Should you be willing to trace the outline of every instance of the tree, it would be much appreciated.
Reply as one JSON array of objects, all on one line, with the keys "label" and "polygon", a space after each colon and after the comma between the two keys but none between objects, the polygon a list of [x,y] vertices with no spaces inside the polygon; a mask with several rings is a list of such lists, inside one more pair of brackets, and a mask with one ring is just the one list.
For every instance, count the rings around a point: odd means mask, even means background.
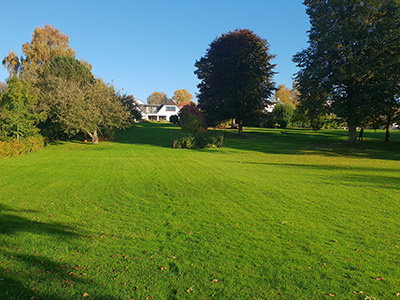
[{"label": "tree", "polygon": [[56,100],[53,95],[59,81],[55,80],[55,78],[59,78],[65,81],[78,86],[83,89],[94,83],[94,77],[88,68],[78,60],[72,57],[56,56],[43,68],[43,72],[35,79],[35,83],[34,85],[39,95],[39,99],[34,109],[47,117],[37,125],[41,129],[41,133],[50,139],[62,139],[68,137],[56,118],[59,108]]},{"label": "tree", "polygon": [[242,132],[243,122],[247,121],[254,112],[263,110],[274,88],[274,84],[272,80],[274,65],[270,63],[274,56],[269,53],[269,46],[266,40],[261,38],[250,30],[244,29],[238,29],[219,36],[210,44],[205,56],[196,61],[195,65],[196,69],[195,73],[201,81],[198,86],[199,90],[198,98],[200,108],[205,112],[207,121],[210,125],[235,118],[239,125],[239,132]]},{"label": "tree", "polygon": [[89,68],[80,61],[73,57],[61,56],[54,56],[45,68],[44,71],[44,77],[53,76],[63,78],[68,81],[72,81],[83,85],[87,83],[91,83],[94,81],[94,77]]},{"label": "tree", "polygon": [[305,0],[306,11],[310,17],[311,27],[309,34],[309,47],[295,55],[293,59],[300,69],[296,76],[300,94],[300,104],[305,109],[319,116],[328,109],[347,121],[349,129],[349,142],[356,142],[356,127],[361,124],[373,114],[374,110],[379,110],[386,106],[386,99],[395,99],[400,93],[400,67],[400,25],[400,2],[396,0],[368,0],[362,1],[344,0],[331,0],[327,1]]},{"label": "tree", "polygon": [[280,101],[280,102],[292,105],[294,107],[296,107],[297,103],[295,92],[296,91],[291,90],[283,84],[280,84],[275,92],[274,98],[276,101]]},{"label": "tree", "polygon": [[198,107],[195,103],[191,103],[186,105],[181,109],[179,113],[180,125],[183,132],[191,134],[195,136],[199,134],[207,132],[207,127],[202,113]]},{"label": "tree", "polygon": [[0,93],[8,91],[7,90],[7,85],[5,83],[1,82],[0,83]]},{"label": "tree", "polygon": [[164,101],[168,100],[168,99],[167,95],[163,92],[153,92],[147,99],[148,104],[152,104],[161,105]]},{"label": "tree", "polygon": [[128,111],[130,115],[130,122],[137,121],[142,119],[142,114],[140,109],[133,95],[129,95],[123,94],[118,93],[118,98],[120,103],[122,104],[126,111]]},{"label": "tree", "polygon": [[46,66],[54,56],[61,56],[74,57],[75,51],[69,45],[69,39],[68,35],[62,33],[56,28],[51,25],[46,24],[44,27],[36,27],[32,36],[31,43],[26,42],[22,45],[22,49],[24,56],[19,59],[15,52],[11,51],[3,60],[3,64],[11,74],[9,75],[15,75],[22,71],[23,78],[33,81],[37,75],[42,73],[45,69],[41,67]]},{"label": "tree", "polygon": [[18,74],[19,70],[21,64],[17,54],[14,51],[10,50],[9,54],[3,58],[2,63],[9,73],[10,77],[15,76]]},{"label": "tree", "polygon": [[61,77],[51,77],[53,88],[50,93],[56,107],[53,111],[55,112],[55,122],[59,123],[64,132],[71,136],[81,132],[85,133],[91,137],[92,143],[97,144],[99,140],[98,137],[100,132],[104,132],[105,130],[120,129],[124,128],[129,125],[129,114],[120,103],[117,95],[113,87],[107,85],[100,80],[95,80],[93,84],[86,84],[83,88],[79,83],[72,81],[68,81]]},{"label": "tree", "polygon": [[0,102],[0,139],[13,138],[20,139],[20,137],[27,137],[38,133],[39,129],[35,126],[39,119],[40,115],[35,114],[33,111],[33,106],[37,100],[37,96],[31,93],[29,83],[21,81],[18,77],[13,76],[7,81],[8,85],[7,92],[1,95]]},{"label": "tree", "polygon": [[172,98],[177,104],[185,102],[191,102],[189,101],[193,100],[193,96],[185,89],[179,89],[174,92],[174,96]]},{"label": "tree", "polygon": [[291,120],[294,113],[294,108],[291,104],[285,103],[280,103],[275,106],[275,107],[272,113],[274,118],[275,122],[279,124],[281,128],[286,128],[288,124]]}]

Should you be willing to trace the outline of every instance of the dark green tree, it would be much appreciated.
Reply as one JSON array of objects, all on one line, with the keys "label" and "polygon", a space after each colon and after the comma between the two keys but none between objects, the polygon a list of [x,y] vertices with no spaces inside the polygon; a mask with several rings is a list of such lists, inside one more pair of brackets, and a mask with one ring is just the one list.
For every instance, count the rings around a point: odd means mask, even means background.
[{"label": "dark green tree", "polygon": [[198,69],[194,72],[201,81],[198,86],[199,90],[198,98],[199,106],[206,114],[206,120],[210,126],[220,122],[235,118],[239,125],[239,132],[242,132],[243,122],[247,121],[257,112],[262,111],[267,103],[269,98],[274,90],[274,85],[272,78],[274,74],[273,69],[275,65],[271,63],[272,59],[276,56],[269,54],[269,45],[266,39],[263,39],[251,31],[246,29],[238,29],[217,37],[210,45],[205,56],[196,61],[195,66]]},{"label": "dark green tree", "polygon": [[143,118],[142,117],[141,111],[133,95],[129,95],[123,94],[118,93],[117,97],[118,97],[120,103],[122,104],[126,111],[128,111],[130,115],[130,122],[139,121]]},{"label": "dark green tree", "polygon": [[373,112],[386,106],[386,99],[393,99],[399,96],[400,68],[400,0],[366,0],[362,1],[348,0],[305,0],[306,11],[310,18],[311,26],[309,33],[309,47],[295,55],[293,59],[300,69],[296,77],[300,94],[300,104],[305,111],[317,118],[329,110],[346,120],[349,128],[349,141],[356,142],[356,127],[362,124]]}]

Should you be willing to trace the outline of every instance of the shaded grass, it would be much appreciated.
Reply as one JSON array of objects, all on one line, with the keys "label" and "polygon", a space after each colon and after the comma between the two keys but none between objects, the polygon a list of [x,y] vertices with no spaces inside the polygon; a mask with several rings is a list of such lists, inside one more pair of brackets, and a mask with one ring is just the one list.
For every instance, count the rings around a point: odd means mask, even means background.
[{"label": "shaded grass", "polygon": [[193,150],[171,149],[172,137],[179,134],[179,128],[166,124],[141,123],[120,134],[114,142],[105,142],[98,145],[67,143],[51,146],[37,153],[18,158],[0,161],[0,278],[0,299],[76,299],[87,293],[94,299],[226,299],[326,299],[333,293],[340,299],[361,299],[371,296],[381,299],[396,299],[396,293],[400,291],[400,234],[399,191],[400,185],[399,134],[393,133],[394,143],[382,143],[383,133],[365,132],[365,143],[348,146],[345,131],[323,131],[317,134],[304,130],[288,129],[285,135],[278,130],[248,129],[240,136],[235,132],[226,132],[228,143],[226,148]]}]

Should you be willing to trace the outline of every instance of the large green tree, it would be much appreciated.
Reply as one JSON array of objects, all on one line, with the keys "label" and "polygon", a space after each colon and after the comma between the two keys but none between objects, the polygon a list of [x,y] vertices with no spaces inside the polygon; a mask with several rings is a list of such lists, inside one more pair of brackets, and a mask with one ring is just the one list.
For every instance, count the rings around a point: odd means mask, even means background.
[{"label": "large green tree", "polygon": [[385,99],[395,99],[399,96],[400,68],[400,0],[366,0],[362,1],[348,0],[305,0],[304,4],[311,23],[311,28],[309,32],[309,47],[295,55],[293,60],[300,69],[296,77],[300,94],[300,104],[304,110],[314,114],[322,114],[328,109],[347,121],[349,129],[349,141],[356,142],[356,128],[374,112],[378,109],[382,109],[391,102]]},{"label": "large green tree", "polygon": [[97,79],[93,84],[85,84],[84,86],[74,81],[69,81],[61,77],[51,77],[50,81],[53,88],[49,90],[49,95],[53,100],[52,104],[56,107],[51,110],[54,114],[53,119],[67,135],[73,136],[78,133],[82,132],[91,137],[92,143],[97,144],[99,140],[99,134],[106,131],[124,128],[129,125],[129,113],[122,105],[114,88]]},{"label": "large green tree", "polygon": [[64,85],[64,81],[56,80],[56,78],[62,79],[66,82],[81,89],[85,89],[94,82],[94,77],[87,66],[73,57],[59,56],[55,56],[51,60],[44,68],[43,72],[38,77],[35,84],[36,90],[38,91],[39,97],[37,104],[35,106],[35,110],[45,115],[46,117],[43,121],[38,124],[42,134],[51,139],[67,138],[66,132],[63,129],[57,119],[59,107],[58,103],[59,99],[54,97],[54,89],[57,89],[57,83],[62,82]]},{"label": "large green tree", "polygon": [[269,53],[269,45],[266,39],[263,39],[251,31],[246,29],[238,29],[217,37],[210,45],[205,56],[196,61],[195,66],[198,69],[194,72],[201,81],[198,86],[199,90],[198,98],[199,106],[206,114],[207,121],[210,125],[222,121],[235,118],[239,125],[239,132],[242,131],[243,122],[247,121],[257,111],[261,111],[265,106],[274,89],[274,85],[272,78],[274,74],[273,69],[275,65],[270,62],[275,57]]}]

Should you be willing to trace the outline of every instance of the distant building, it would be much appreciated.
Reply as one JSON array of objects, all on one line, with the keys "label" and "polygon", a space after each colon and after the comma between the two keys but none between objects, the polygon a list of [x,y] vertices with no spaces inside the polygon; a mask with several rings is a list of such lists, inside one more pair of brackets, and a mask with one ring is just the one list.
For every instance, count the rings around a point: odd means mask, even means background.
[{"label": "distant building", "polygon": [[169,99],[165,101],[160,105],[154,104],[145,104],[143,101],[139,100],[135,100],[138,105],[138,106],[141,111],[143,121],[144,120],[148,120],[159,121],[161,120],[170,121],[170,117],[174,115],[177,115],[180,109],[177,105],[172,99]]},{"label": "distant building", "polygon": [[269,113],[273,112],[274,109],[277,104],[282,103],[284,103],[278,100],[270,100],[268,104],[265,107],[265,112]]}]

